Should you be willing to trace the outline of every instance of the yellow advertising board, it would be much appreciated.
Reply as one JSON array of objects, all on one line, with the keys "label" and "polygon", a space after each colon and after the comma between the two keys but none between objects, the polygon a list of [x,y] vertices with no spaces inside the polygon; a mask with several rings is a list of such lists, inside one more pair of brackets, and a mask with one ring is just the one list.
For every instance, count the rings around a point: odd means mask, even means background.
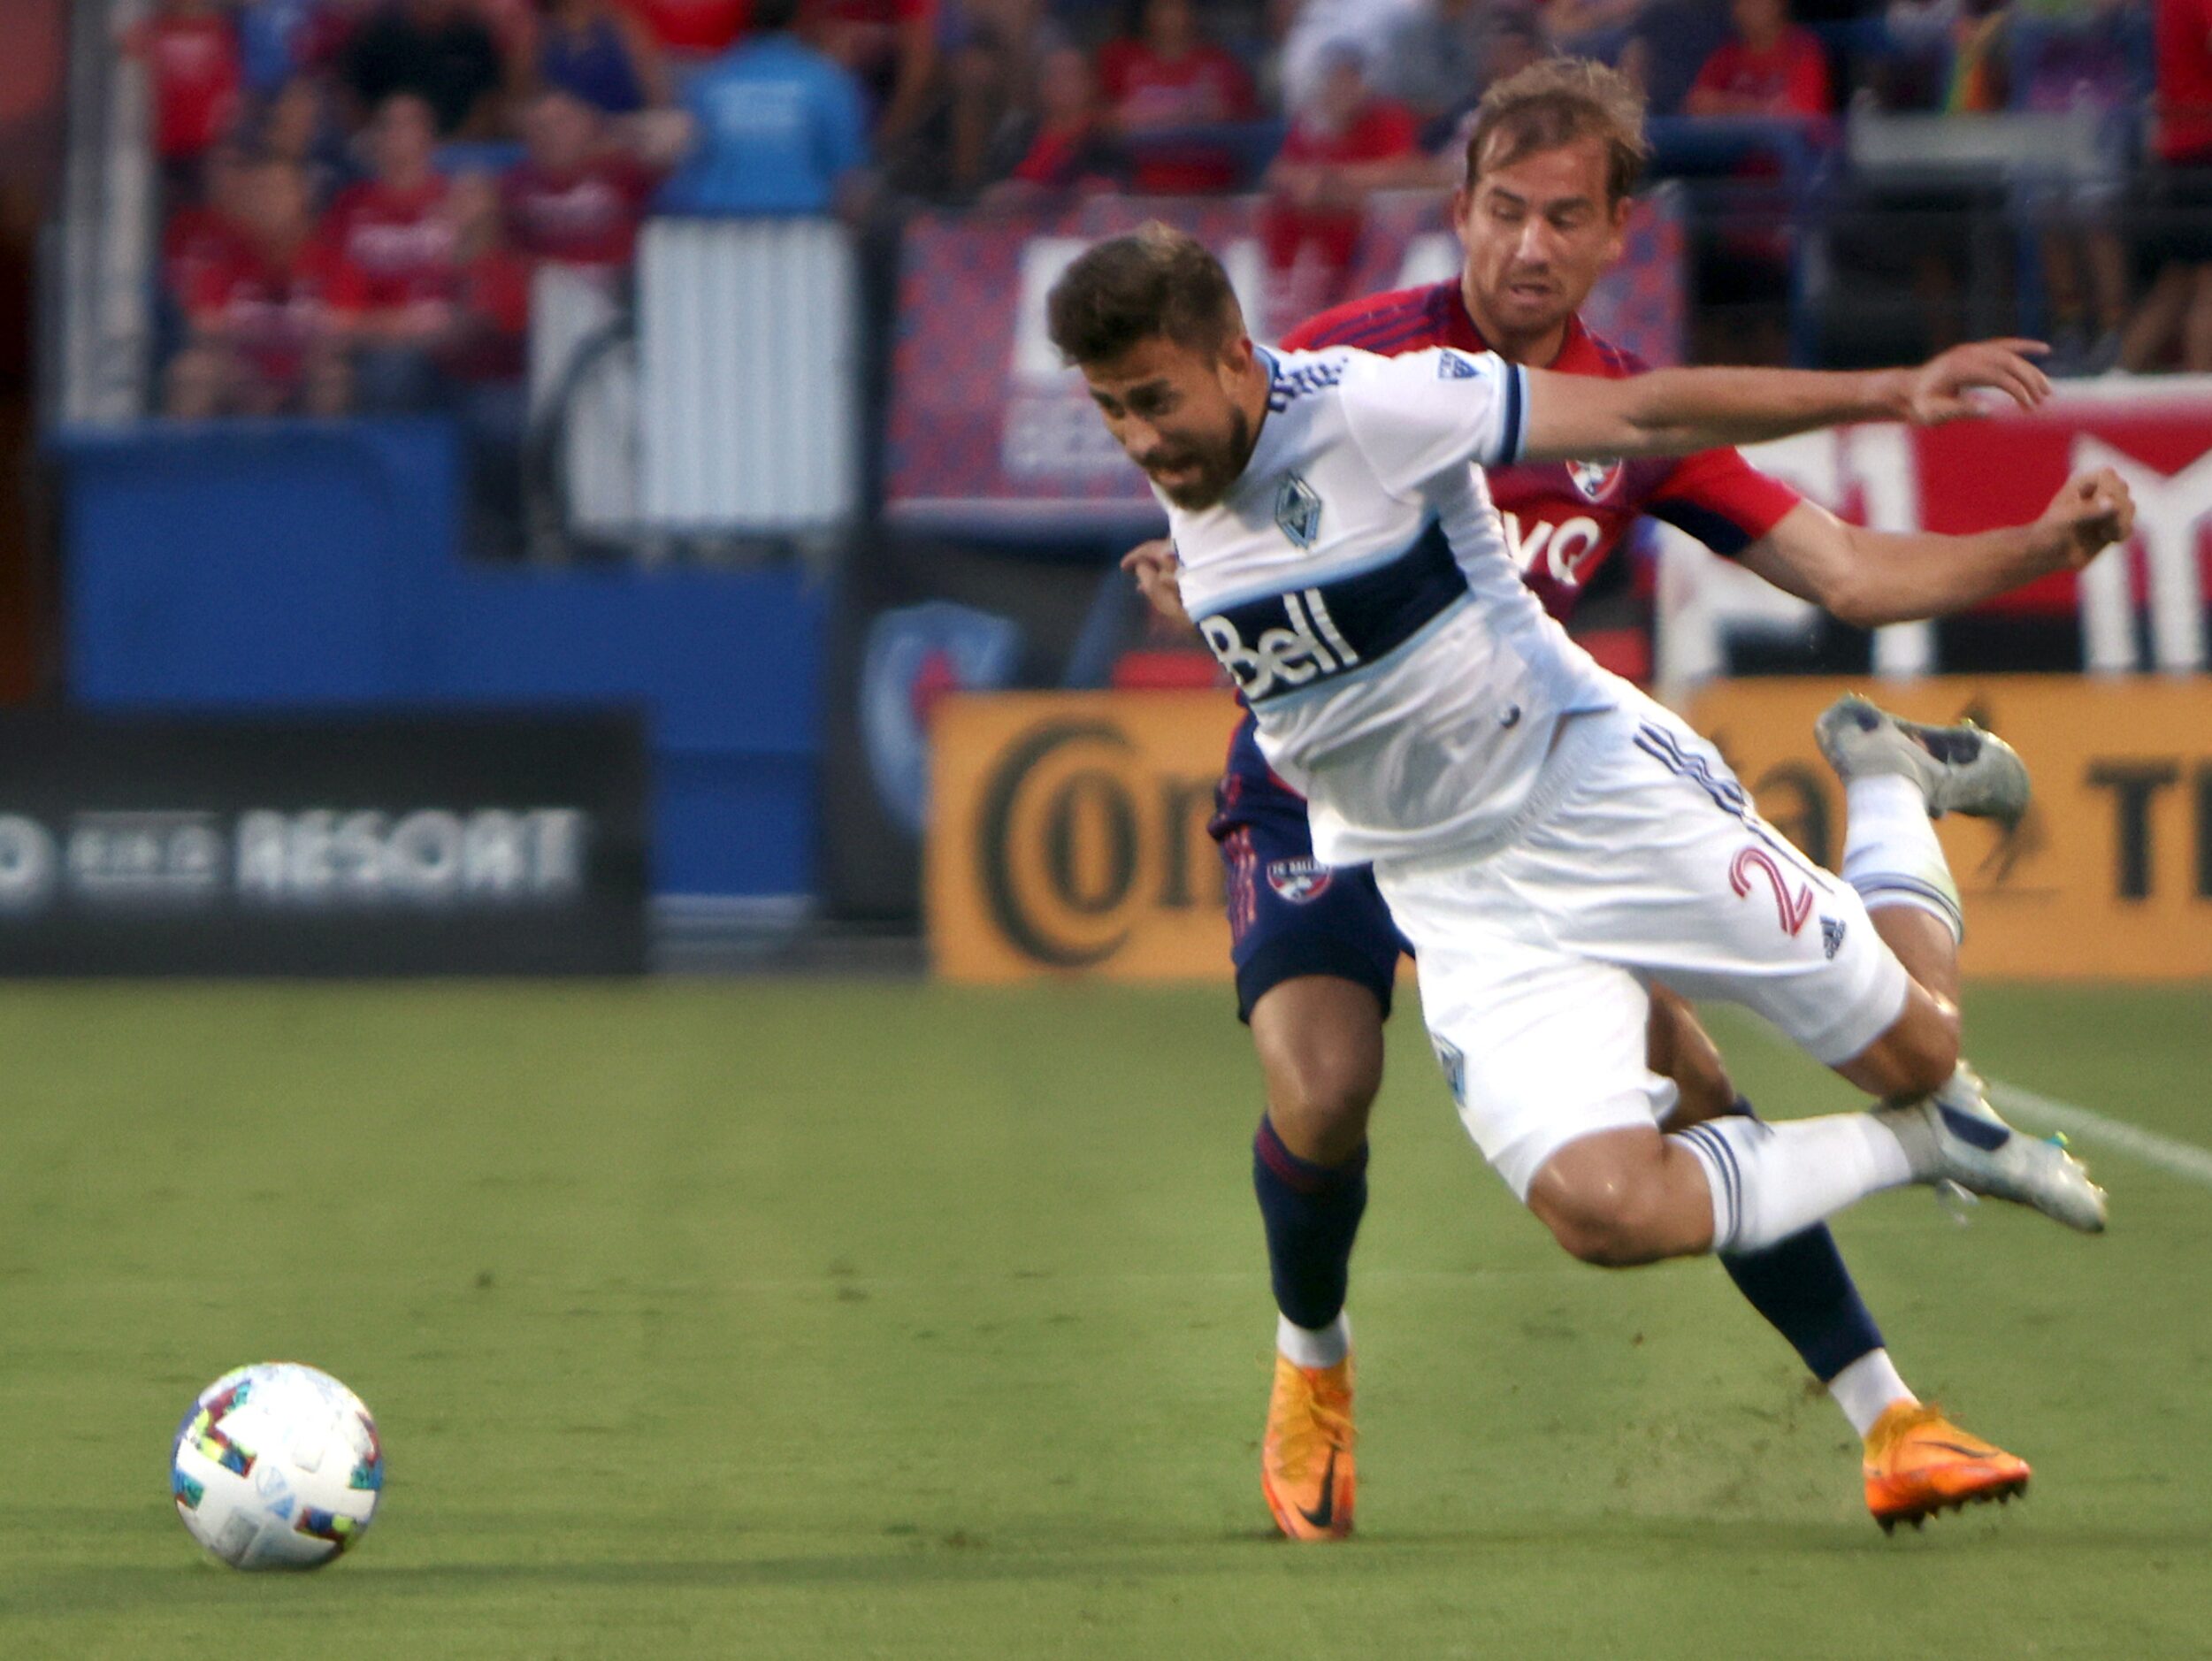
[{"label": "yellow advertising board", "polygon": [[2016,831],[1952,816],[1939,830],[1963,899],[1969,930],[1962,963],[1968,975],[2024,978],[2154,980],[2212,976],[2212,678],[1940,677],[1903,685],[1788,678],[1713,683],[1688,710],[1691,723],[1717,744],[1768,817],[1818,862],[1833,867],[1841,857],[1844,793],[1811,741],[1812,720],[1840,693],[1854,686],[1906,718],[1944,723],[1969,715],[2015,745],[2034,779],[2034,803]]},{"label": "yellow advertising board", "polygon": [[1225,692],[959,695],[935,708],[924,895],[936,972],[953,980],[989,983],[1078,972],[1135,980],[1226,976],[1230,964],[1221,864],[1205,829],[1238,708]]},{"label": "yellow advertising board", "polygon": [[[1720,746],[1769,818],[1824,865],[1840,861],[1845,821],[1844,794],[1811,742],[1812,720],[1839,693],[1855,686],[1910,718],[1946,723],[1968,714],[2015,743],[2035,778],[2035,805],[2015,831],[1953,816],[1940,826],[1969,918],[1964,968],[1986,976],[2143,980],[2212,976],[2212,678],[1945,677],[1901,685],[1794,678],[1718,682],[1695,699],[1689,719]],[[1229,967],[1220,862],[1204,829],[1236,708],[1223,693],[962,694],[936,710],[925,903],[937,972],[966,982],[1005,982],[1052,974],[1091,974],[1127,980],[1226,977]]]}]

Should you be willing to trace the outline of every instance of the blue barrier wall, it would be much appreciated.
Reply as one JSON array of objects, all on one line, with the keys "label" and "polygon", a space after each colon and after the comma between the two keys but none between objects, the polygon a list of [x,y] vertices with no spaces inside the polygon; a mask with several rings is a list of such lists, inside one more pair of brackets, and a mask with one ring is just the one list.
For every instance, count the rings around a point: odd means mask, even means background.
[{"label": "blue barrier wall", "polygon": [[813,891],[821,664],[829,596],[788,564],[754,570],[508,568],[464,559],[458,547],[457,444],[442,421],[389,421],[133,430],[65,435],[68,683],[78,704],[104,709],[299,709],[333,706],[639,704],[649,709],[655,769],[654,888],[662,893],[798,894]]}]

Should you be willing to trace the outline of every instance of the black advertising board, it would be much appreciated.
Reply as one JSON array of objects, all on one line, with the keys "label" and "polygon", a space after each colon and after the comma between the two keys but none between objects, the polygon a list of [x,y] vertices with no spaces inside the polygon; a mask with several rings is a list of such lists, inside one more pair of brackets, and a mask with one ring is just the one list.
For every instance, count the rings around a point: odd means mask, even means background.
[{"label": "black advertising board", "polygon": [[0,716],[0,974],[288,976],[625,974],[644,968],[648,772],[641,723],[632,714],[466,714],[175,718],[27,713]]}]

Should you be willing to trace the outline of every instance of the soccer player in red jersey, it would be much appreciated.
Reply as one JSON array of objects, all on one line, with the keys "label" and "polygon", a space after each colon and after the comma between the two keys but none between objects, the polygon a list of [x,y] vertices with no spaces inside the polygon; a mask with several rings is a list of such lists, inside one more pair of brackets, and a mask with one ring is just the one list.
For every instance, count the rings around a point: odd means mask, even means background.
[{"label": "soccer player in red jersey", "polygon": [[[1368,1115],[1382,1079],[1382,1035],[1402,945],[1368,871],[1317,866],[1301,800],[1266,767],[1248,715],[1233,740],[1213,829],[1224,859],[1241,1016],[1250,1024],[1267,1091],[1252,1166],[1279,1309],[1277,1368],[1262,1457],[1263,1489],[1280,1528],[1295,1539],[1334,1539],[1349,1531],[1355,1496],[1350,1331],[1343,1312],[1351,1251],[1366,1201]],[[1643,153],[1641,96],[1602,65],[1555,58],[1495,87],[1481,105],[1452,212],[1466,256],[1458,280],[1359,300],[1311,319],[1283,341],[1292,350],[1350,345],[1387,356],[1443,346],[1565,373],[1626,377],[1643,365],[1589,332],[1576,315],[1602,271],[1618,256]],[[1533,589],[1563,618],[1640,515],[1663,519],[1846,621],[1866,626],[1959,610],[2048,571],[2082,565],[2110,539],[2116,478],[2070,480],[2036,524],[1966,537],[1881,533],[1848,525],[1722,449],[1681,460],[1516,466],[1491,471],[1489,483]],[[1887,1527],[1957,1504],[2017,1492],[2028,1476],[2025,1463],[1945,1421],[1905,1387],[1824,1225],[1723,1263],[1749,1301],[1788,1339],[1867,1443],[1864,1471],[1869,1510]],[[1749,1109],[1688,1005],[1653,986],[1649,1065],[1680,1089],[1673,1127]],[[1154,542],[1125,560],[1148,599],[1181,616],[1172,549]],[[1948,930],[1933,907],[1901,903],[1879,914],[1899,930]]]}]

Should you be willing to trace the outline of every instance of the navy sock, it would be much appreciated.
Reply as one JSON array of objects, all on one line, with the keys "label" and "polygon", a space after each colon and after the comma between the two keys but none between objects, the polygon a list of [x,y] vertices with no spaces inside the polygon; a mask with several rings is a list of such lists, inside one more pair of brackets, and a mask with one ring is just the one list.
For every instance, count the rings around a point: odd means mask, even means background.
[{"label": "navy sock", "polygon": [[[1884,1344],[1880,1333],[1863,1302],[1828,1227],[1824,1223],[1796,1234],[1759,1252],[1721,1255],[1722,1265],[1749,1303],[1789,1342],[1816,1376],[1825,1384],[1852,1362]],[[1757,1117],[1747,1100],[1739,1097],[1734,1112],[1746,1117]]]},{"label": "navy sock", "polygon": [[1350,1258],[1366,1198],[1367,1147],[1364,1142],[1351,1160],[1335,1167],[1320,1166],[1297,1157],[1284,1144],[1264,1116],[1254,1139],[1253,1180],[1267,1236],[1274,1290],[1280,1311],[1296,1325],[1313,1329],[1328,1328],[1342,1311],[1345,1300]]}]

